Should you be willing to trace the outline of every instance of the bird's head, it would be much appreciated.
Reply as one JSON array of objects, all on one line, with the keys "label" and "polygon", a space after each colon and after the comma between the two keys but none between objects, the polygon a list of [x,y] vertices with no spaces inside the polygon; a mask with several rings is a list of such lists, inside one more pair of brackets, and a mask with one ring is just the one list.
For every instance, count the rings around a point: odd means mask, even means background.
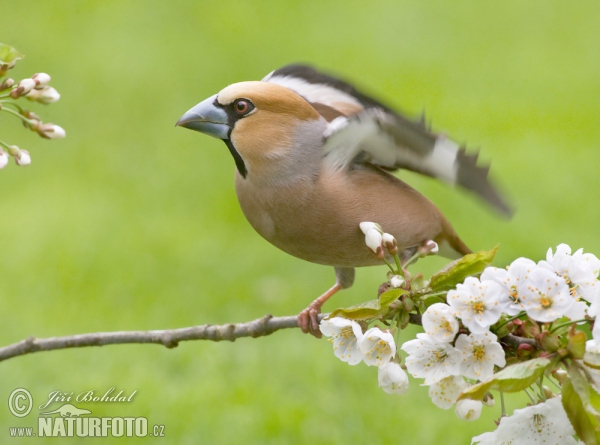
[{"label": "bird's head", "polygon": [[183,115],[175,125],[201,132],[223,140],[233,156],[239,173],[245,178],[251,170],[263,170],[269,163],[281,158],[289,157],[292,151],[303,151],[292,149],[298,146],[298,139],[312,139],[309,134],[314,133],[315,137],[322,137],[323,127],[314,123],[323,121],[318,112],[302,97],[290,89],[273,83],[254,81],[233,84],[196,105]]}]

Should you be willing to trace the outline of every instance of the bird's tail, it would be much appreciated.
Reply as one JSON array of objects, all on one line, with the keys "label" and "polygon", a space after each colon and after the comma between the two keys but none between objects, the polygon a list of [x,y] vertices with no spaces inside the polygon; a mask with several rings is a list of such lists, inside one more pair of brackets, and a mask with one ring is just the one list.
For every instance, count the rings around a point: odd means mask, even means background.
[{"label": "bird's tail", "polygon": [[450,259],[457,259],[465,255],[472,253],[472,251],[460,238],[448,221],[443,218],[443,231],[434,241],[439,245],[439,253],[440,255]]}]

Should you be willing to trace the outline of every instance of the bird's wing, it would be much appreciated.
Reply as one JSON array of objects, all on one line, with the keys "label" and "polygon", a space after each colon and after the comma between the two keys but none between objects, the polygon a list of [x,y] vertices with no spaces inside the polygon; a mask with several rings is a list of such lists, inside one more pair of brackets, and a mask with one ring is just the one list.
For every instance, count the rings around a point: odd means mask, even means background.
[{"label": "bird's wing", "polygon": [[464,147],[442,135],[433,133],[422,120],[416,121],[406,118],[380,102],[360,92],[351,85],[339,79],[318,72],[310,67],[302,65],[290,65],[269,73],[263,80],[290,88],[309,102],[330,123],[324,135],[325,161],[334,169],[347,169],[356,163],[370,163],[389,170],[404,168],[463,187],[477,194],[501,212],[509,216],[513,212],[488,179],[489,166],[477,166],[477,152],[467,153]]}]

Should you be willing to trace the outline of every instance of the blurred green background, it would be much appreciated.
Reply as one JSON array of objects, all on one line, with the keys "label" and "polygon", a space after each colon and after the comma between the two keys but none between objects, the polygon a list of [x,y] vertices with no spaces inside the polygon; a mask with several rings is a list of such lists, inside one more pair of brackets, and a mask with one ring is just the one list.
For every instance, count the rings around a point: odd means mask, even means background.
[{"label": "blurred green background", "polygon": [[[223,142],[173,126],[187,109],[232,82],[260,79],[272,70],[292,62],[307,62],[346,78],[387,103],[414,116],[425,110],[435,129],[482,150],[481,159],[493,162],[491,171],[517,209],[514,219],[504,221],[473,197],[416,175],[400,175],[439,205],[468,245],[477,250],[500,244],[496,265],[505,265],[520,255],[542,260],[548,247],[564,242],[599,255],[598,169],[600,133],[600,9],[597,2],[351,1],[70,1],[17,1],[3,6],[1,39],[28,56],[10,74],[17,79],[45,70],[62,96],[57,104],[30,106],[45,120],[65,127],[67,139],[48,141],[22,129],[6,112],[0,115],[1,138],[32,152],[33,165],[23,169],[11,164],[1,171],[0,344],[6,345],[31,336],[46,337],[97,331],[156,329],[245,321],[267,314],[294,315],[333,283],[333,270],[286,256],[255,234],[240,212],[233,187],[234,164]],[[453,412],[436,409],[416,380],[405,397],[387,395],[377,388],[377,369],[344,364],[333,356],[330,344],[289,329],[263,339],[242,339],[232,343],[189,342],[173,350],[153,345],[130,345],[39,353],[0,362],[0,443],[40,443],[39,439],[9,439],[8,426],[35,426],[39,406],[51,391],[137,390],[133,403],[83,405],[99,416],[143,416],[165,427],[165,438],[101,440],[105,443],[229,444],[366,443],[466,444],[473,435],[493,429],[500,408],[486,408],[480,422],[459,422]],[[326,305],[325,310],[373,298],[386,273],[384,267],[359,270],[356,285]],[[24,419],[13,417],[5,406],[11,390],[25,386],[34,396],[34,411]],[[446,262],[433,257],[416,267],[430,274]],[[57,439],[54,443],[88,443],[94,439]]]}]

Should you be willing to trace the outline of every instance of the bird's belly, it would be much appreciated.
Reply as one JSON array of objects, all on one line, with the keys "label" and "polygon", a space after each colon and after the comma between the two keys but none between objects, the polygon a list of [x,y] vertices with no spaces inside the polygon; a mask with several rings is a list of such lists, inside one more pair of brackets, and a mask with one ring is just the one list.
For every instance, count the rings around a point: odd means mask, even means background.
[{"label": "bird's belly", "polygon": [[256,183],[238,176],[236,180],[236,190],[241,207],[247,219],[257,232],[278,248],[296,257],[319,264],[347,267],[356,267],[382,264],[368,248],[359,224],[364,221],[372,221],[381,224],[382,228],[396,238],[401,256],[409,257],[415,249],[426,241],[437,239],[442,230],[441,215],[432,203],[405,184],[369,170],[359,170],[351,174],[341,172],[337,178],[333,174],[323,175],[316,181],[287,182],[280,186],[265,187],[264,183]]},{"label": "bird's belly", "polygon": [[346,267],[357,267],[383,264],[365,245],[364,236],[359,227],[360,218],[352,222],[342,215],[322,204],[321,200],[301,199],[297,195],[292,199],[283,199],[279,196],[249,193],[244,188],[237,187],[238,197],[242,211],[253,228],[264,238],[272,244],[287,253],[304,260],[319,264]]}]

